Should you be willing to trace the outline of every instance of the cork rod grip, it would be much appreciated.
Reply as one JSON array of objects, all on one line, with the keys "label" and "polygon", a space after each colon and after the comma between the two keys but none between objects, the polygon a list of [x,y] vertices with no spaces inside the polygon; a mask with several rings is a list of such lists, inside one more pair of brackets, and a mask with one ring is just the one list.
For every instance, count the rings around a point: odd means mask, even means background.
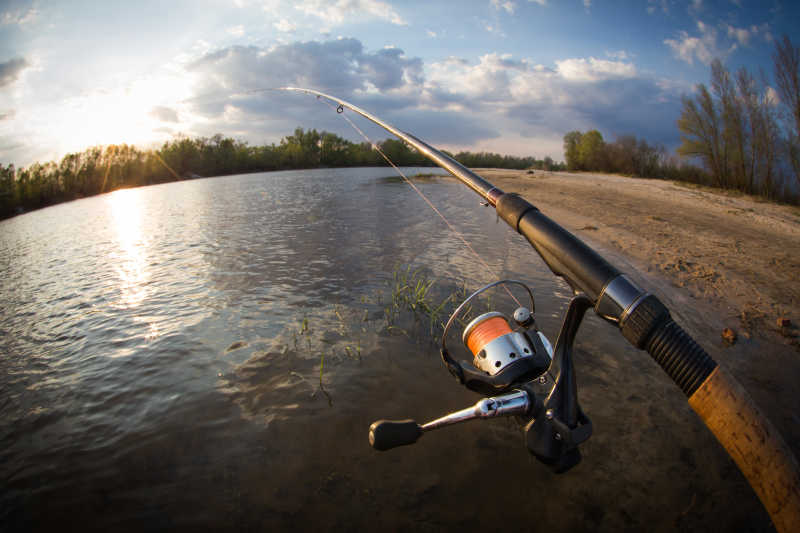
[{"label": "cork rod grip", "polygon": [[751,485],[768,512],[777,531],[787,533],[800,531],[800,470],[796,459],[778,432],[757,408],[747,392],[734,377],[718,366],[689,398],[689,404],[728,452]]}]

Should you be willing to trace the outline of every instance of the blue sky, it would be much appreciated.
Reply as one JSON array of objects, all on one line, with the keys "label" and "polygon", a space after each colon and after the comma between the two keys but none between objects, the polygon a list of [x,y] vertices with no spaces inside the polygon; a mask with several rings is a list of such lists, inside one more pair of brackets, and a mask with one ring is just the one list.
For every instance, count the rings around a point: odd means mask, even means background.
[{"label": "blue sky", "polygon": [[[673,148],[679,143],[676,125],[682,95],[691,94],[695,84],[708,81],[710,60],[719,56],[732,71],[743,66],[771,77],[773,40],[786,33],[796,45],[800,40],[800,4],[783,0],[691,0],[610,1],[606,0],[489,0],[453,2],[358,0],[264,0],[148,2],[32,1],[11,0],[0,4],[0,162],[20,166],[51,159],[97,144],[132,143],[148,148],[180,134],[209,136],[219,132],[257,144],[275,142],[298,126],[333,131],[353,140],[361,140],[340,117],[309,97],[257,90],[286,85],[305,86],[340,96],[441,147],[562,158],[562,137],[566,131],[598,128],[608,141],[622,134],[634,134]],[[385,133],[364,125],[370,138],[384,139]]]}]

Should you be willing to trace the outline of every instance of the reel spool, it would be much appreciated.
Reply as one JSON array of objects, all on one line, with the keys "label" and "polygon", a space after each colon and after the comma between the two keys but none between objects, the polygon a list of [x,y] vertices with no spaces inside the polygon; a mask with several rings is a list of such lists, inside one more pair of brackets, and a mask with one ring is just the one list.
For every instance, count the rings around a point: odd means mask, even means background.
[{"label": "reel spool", "polygon": [[462,335],[462,341],[474,356],[474,366],[493,376],[500,372],[508,366],[523,357],[528,357],[533,354],[534,349],[529,340],[521,333],[512,331],[508,319],[501,312],[488,312],[477,317],[467,325]]},{"label": "reel spool", "polygon": [[[461,303],[448,320],[443,334],[441,352],[442,358],[449,371],[463,384],[472,390],[483,393],[495,393],[507,390],[517,383],[537,377],[546,371],[552,358],[552,347],[549,342],[536,328],[532,310],[536,308],[532,291],[526,284],[515,280],[501,280],[485,286],[471,295]],[[473,355],[473,362],[462,361],[458,363],[450,354],[446,342],[449,329],[462,310],[475,298],[486,290],[501,284],[517,284],[525,288],[530,297],[530,309],[523,307],[517,308],[512,317],[517,328],[512,330],[511,321],[502,313],[494,311],[482,314],[471,321],[463,331],[462,340],[465,346]]]}]

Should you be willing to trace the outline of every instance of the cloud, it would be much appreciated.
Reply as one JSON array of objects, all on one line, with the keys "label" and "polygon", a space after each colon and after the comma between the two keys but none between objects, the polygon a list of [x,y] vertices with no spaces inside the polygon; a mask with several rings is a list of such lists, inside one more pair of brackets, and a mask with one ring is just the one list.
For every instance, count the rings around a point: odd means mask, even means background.
[{"label": "cloud", "polygon": [[11,10],[4,12],[0,18],[0,23],[3,25],[14,25],[25,26],[25,25],[35,21],[38,17],[39,13],[37,9],[33,7],[26,9],[20,9],[12,11]]},{"label": "cloud", "polygon": [[504,9],[507,13],[512,14],[514,13],[516,6],[515,2],[509,1],[495,0],[491,0],[490,4],[497,10]]},{"label": "cloud", "polygon": [[0,64],[0,88],[9,85],[17,80],[20,74],[26,67],[30,65],[26,59],[22,58],[14,58]]},{"label": "cloud", "polygon": [[633,56],[622,49],[617,51],[606,51],[605,54],[608,57],[618,60],[624,60],[631,59]]},{"label": "cloud", "polygon": [[632,63],[588,58],[572,58],[556,61],[556,68],[551,68],[525,60],[516,60],[507,55],[487,54],[474,64],[458,58],[450,58],[426,66],[425,108],[479,113],[492,118],[490,123],[506,136],[516,134],[531,138],[552,140],[555,131],[559,137],[568,130],[597,128],[607,135],[634,134],[672,146],[677,144],[677,132],[674,126],[681,104],[680,98],[685,89],[659,79],[642,76]]},{"label": "cloud", "polygon": [[776,108],[779,103],[780,105],[780,98],[776,90],[770,86],[768,86],[764,97],[765,102],[769,105]]},{"label": "cloud", "polygon": [[636,76],[636,68],[630,63],[619,61],[602,60],[591,57],[587,59],[583,58],[561,60],[556,62],[558,73],[565,79],[578,82],[594,82],[606,79],[623,78],[630,78]]},{"label": "cloud", "polygon": [[[680,93],[686,89],[641,74],[627,54],[611,52],[613,58],[571,57],[546,65],[506,54],[486,54],[475,61],[454,57],[426,63],[393,46],[370,51],[357,39],[345,38],[326,41],[295,42],[270,46],[231,46],[206,53],[186,66],[186,77],[193,80],[190,92],[197,96],[174,106],[148,108],[149,116],[159,120],[161,132],[208,136],[221,132],[256,143],[274,142],[298,126],[330,131],[354,140],[361,140],[331,107],[305,96],[268,89],[288,85],[313,88],[344,98],[437,145],[452,149],[485,149],[561,157],[558,147],[564,131],[597,128],[608,137],[628,133],[645,136],[649,141],[677,145],[677,134],[674,124],[680,109]],[[360,121],[359,125],[375,141],[386,137],[386,133]]]},{"label": "cloud", "polygon": [[150,111],[149,115],[154,118],[163,122],[170,122],[175,123],[179,122],[178,113],[173,109],[168,107],[162,106],[156,106]]},{"label": "cloud", "polygon": [[0,114],[0,121],[8,120],[14,118],[16,114],[16,110],[9,110]]},{"label": "cloud", "polygon": [[335,24],[342,24],[347,16],[360,17],[366,15],[385,20],[397,25],[407,25],[406,21],[387,3],[377,0],[302,0],[293,7],[298,10],[308,15],[314,16]]},{"label": "cloud", "polygon": [[480,115],[470,113],[424,109],[405,109],[387,113],[387,118],[391,123],[402,129],[409,131],[430,143],[468,146],[484,140],[498,138],[501,134],[493,124]]},{"label": "cloud", "polygon": [[227,29],[228,33],[237,37],[240,37],[244,35],[244,26],[242,25],[236,25],[238,26],[231,27]]},{"label": "cloud", "polygon": [[700,36],[691,36],[685,31],[680,31],[677,39],[667,39],[663,41],[673,52],[676,57],[692,65],[695,59],[708,66],[714,58],[724,59],[739,46],[734,42],[729,47],[718,41],[718,33],[716,29],[698,20],[696,24]]},{"label": "cloud", "polygon": [[768,42],[772,41],[772,36],[769,30],[769,23],[765,23],[760,25],[752,25],[748,28],[737,28],[729,24],[724,26],[728,37],[735,40],[742,46],[748,46],[751,39],[760,35]]},{"label": "cloud", "polygon": [[667,14],[669,13],[669,0],[648,0],[647,12],[652,15],[658,10],[660,9],[662,13]]},{"label": "cloud", "polygon": [[264,48],[253,46],[233,46],[207,54],[190,66],[190,70],[202,75],[205,92],[235,93],[247,90],[293,85],[311,87],[343,96],[351,95],[355,92],[373,89],[384,92],[420,83],[422,61],[418,58],[408,58],[399,48],[386,48],[373,52],[365,52],[360,41],[353,38],[342,38],[335,40],[321,42],[313,41],[292,43]]},{"label": "cloud", "polygon": [[297,25],[284,18],[279,21],[274,23],[273,26],[279,31],[287,33],[295,32]]},{"label": "cloud", "polygon": [[542,6],[546,6],[547,4],[547,0],[528,0],[529,2],[538,4]]},{"label": "cloud", "polygon": [[501,37],[506,37],[506,35],[502,29],[499,25],[486,23],[485,28],[489,33],[493,33]]}]

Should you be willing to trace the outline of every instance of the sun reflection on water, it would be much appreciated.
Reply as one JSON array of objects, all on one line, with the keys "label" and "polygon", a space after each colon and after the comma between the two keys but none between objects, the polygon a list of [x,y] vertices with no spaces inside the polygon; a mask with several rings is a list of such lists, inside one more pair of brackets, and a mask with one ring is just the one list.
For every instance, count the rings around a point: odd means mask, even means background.
[{"label": "sun reflection on water", "polygon": [[149,278],[149,273],[146,268],[145,239],[142,231],[140,195],[138,191],[130,189],[116,190],[109,195],[115,226],[118,246],[110,255],[120,279],[121,304],[125,307],[137,307],[147,296],[147,282]]}]

